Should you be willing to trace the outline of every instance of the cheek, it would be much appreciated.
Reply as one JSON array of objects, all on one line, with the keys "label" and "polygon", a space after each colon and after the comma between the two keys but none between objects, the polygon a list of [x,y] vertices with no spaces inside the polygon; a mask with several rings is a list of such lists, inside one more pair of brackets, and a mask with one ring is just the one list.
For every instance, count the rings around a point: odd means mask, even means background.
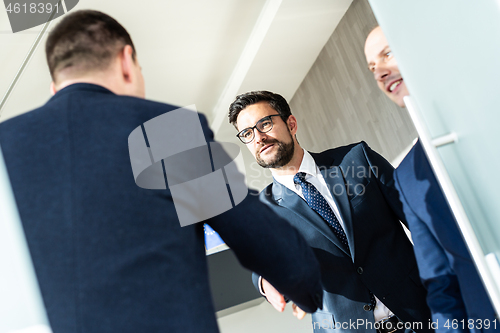
[{"label": "cheek", "polygon": [[393,57],[391,57],[390,61],[387,62],[388,66],[392,67],[390,69],[392,73],[396,73],[400,76],[399,69],[396,59]]},{"label": "cheek", "polygon": [[409,95],[409,93],[407,89],[406,84],[404,82],[404,80],[401,88],[403,89],[401,89],[403,93],[405,96]]}]

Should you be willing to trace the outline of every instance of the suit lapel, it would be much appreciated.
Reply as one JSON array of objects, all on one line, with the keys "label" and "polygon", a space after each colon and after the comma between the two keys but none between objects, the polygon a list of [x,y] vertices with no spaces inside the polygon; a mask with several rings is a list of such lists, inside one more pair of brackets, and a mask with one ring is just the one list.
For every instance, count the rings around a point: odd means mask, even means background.
[{"label": "suit lapel", "polygon": [[340,167],[338,166],[332,166],[328,168],[318,165],[327,185],[338,208],[342,217],[344,224],[344,230],[347,237],[352,258],[354,258],[355,248],[352,220],[351,217],[351,209],[349,200],[347,195],[344,177]]},{"label": "suit lapel", "polygon": [[289,209],[308,223],[321,233],[332,242],[347,255],[351,255],[345,251],[344,246],[327,224],[322,217],[309,207],[307,203],[297,194],[273,179],[273,185],[272,190],[273,198],[279,206]]}]

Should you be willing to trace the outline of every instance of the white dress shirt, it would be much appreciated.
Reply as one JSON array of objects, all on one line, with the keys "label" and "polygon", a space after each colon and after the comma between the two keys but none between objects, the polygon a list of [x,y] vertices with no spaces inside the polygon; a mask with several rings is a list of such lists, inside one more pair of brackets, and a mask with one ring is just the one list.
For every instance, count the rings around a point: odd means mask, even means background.
[{"label": "white dress shirt", "polygon": [[[339,210],[332,196],[331,192],[328,188],[324,178],[311,155],[308,152],[304,150],[304,156],[298,171],[296,172],[304,172],[306,176],[305,180],[315,186],[318,191],[325,199],[330,206],[345,232],[345,225]],[[303,195],[301,186],[294,183],[293,179],[295,175],[277,175],[273,169],[270,169],[274,179],[281,184],[299,195],[304,201],[305,199]],[[375,322],[386,317],[392,316],[393,314],[376,296],[376,305],[374,311]],[[261,282],[259,278],[259,289],[264,296],[264,294],[261,288]]]}]

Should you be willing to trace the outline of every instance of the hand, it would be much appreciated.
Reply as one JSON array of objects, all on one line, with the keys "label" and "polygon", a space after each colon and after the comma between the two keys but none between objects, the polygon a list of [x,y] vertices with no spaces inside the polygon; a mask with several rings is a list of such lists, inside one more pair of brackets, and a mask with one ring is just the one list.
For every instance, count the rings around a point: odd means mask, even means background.
[{"label": "hand", "polygon": [[294,303],[292,304],[293,314],[296,318],[297,317],[298,320],[302,320],[305,317],[306,313],[306,312],[301,309],[295,304]]},{"label": "hand", "polygon": [[278,292],[268,281],[263,278],[262,279],[262,290],[264,293],[268,301],[277,311],[282,312],[284,311],[286,304],[285,300],[283,295]]}]

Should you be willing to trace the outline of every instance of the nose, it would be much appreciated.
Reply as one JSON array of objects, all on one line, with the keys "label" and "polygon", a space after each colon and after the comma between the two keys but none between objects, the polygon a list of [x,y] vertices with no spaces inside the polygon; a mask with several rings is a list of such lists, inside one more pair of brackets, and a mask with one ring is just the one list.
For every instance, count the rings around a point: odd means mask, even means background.
[{"label": "nose", "polygon": [[375,79],[375,80],[379,81],[383,81],[386,77],[390,75],[390,70],[384,66],[382,65],[376,65],[373,71]]},{"label": "nose", "polygon": [[258,144],[266,141],[267,137],[267,135],[266,133],[262,133],[255,128],[254,131],[254,140],[256,144]]}]

